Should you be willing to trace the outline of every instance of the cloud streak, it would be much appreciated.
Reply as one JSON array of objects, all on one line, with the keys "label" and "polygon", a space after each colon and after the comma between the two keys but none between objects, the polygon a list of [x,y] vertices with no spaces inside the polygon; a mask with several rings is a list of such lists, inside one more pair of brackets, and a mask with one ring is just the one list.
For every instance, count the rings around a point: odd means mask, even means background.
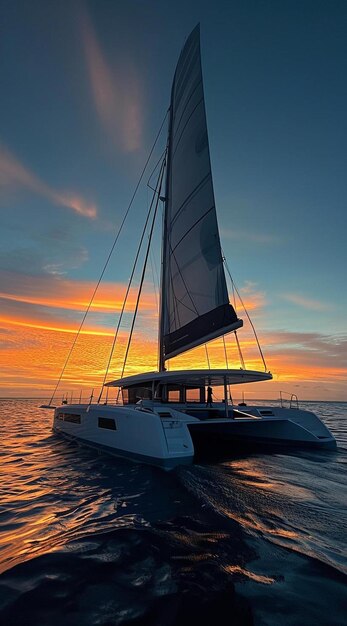
[{"label": "cloud streak", "polygon": [[[2,286],[0,297],[4,301],[33,305],[54,309],[62,309],[74,311],[82,311],[86,310],[96,284],[91,281],[75,281],[52,275],[31,276],[26,274],[4,271],[0,271],[0,281]],[[91,307],[91,312],[107,313],[120,312],[126,288],[126,284],[106,282],[100,285]],[[143,290],[141,301],[141,308],[144,313],[156,315],[156,304],[153,292],[148,290]],[[137,290],[135,286],[130,292],[125,310],[129,312],[134,309],[137,295]]]},{"label": "cloud streak", "polygon": [[89,16],[84,12],[81,17],[82,38],[93,100],[97,113],[106,133],[111,137],[114,144],[122,147],[125,152],[133,152],[139,149],[142,144],[143,125],[142,106],[142,97],[139,77],[134,67],[128,62],[123,62],[121,67],[112,70],[107,62],[97,38]]},{"label": "cloud streak", "polygon": [[275,244],[279,242],[279,239],[275,236],[267,233],[253,232],[249,230],[229,229],[221,229],[220,232],[222,239],[234,240],[258,244]]},{"label": "cloud streak", "polygon": [[14,189],[22,188],[48,199],[52,204],[65,207],[84,217],[92,219],[96,218],[97,214],[97,209],[95,205],[88,203],[80,196],[72,192],[63,192],[53,189],[16,159],[14,155],[6,148],[0,145],[0,184]]},{"label": "cloud streak", "polygon": [[328,303],[308,298],[299,294],[290,293],[286,294],[282,294],[282,298],[292,303],[309,310],[320,311],[325,311],[332,310],[332,306]]}]

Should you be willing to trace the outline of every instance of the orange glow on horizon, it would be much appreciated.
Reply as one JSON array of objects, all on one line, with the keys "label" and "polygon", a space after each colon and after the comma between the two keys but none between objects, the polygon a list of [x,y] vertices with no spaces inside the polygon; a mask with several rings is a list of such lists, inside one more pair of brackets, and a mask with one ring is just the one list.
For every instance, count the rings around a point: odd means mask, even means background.
[{"label": "orange glow on horizon", "polygon": [[[13,273],[3,273],[7,287],[1,294],[3,304],[0,319],[0,338],[2,342],[2,382],[1,395],[49,395],[59,376],[95,286],[91,281],[76,281],[48,276],[26,276]],[[261,343],[266,356],[267,368],[273,373],[274,381],[244,387],[236,386],[234,393],[240,397],[243,391],[252,398],[279,397],[279,390],[295,392],[299,386],[299,396],[309,399],[313,397],[343,398],[346,370],[332,356],[328,360],[316,357],[324,343],[310,347],[310,335],[278,332],[263,333]],[[76,344],[62,382],[61,389],[76,392],[81,388],[89,390],[100,387],[105,372],[126,287],[119,283],[104,283],[98,292]],[[140,311],[125,373],[129,375],[157,369],[157,310],[154,294],[146,284],[141,300]],[[211,368],[226,367],[237,369],[241,367],[238,350],[232,334],[226,337],[227,364],[223,342],[220,338],[206,345]],[[128,315],[120,330],[108,380],[118,378],[121,372],[129,328],[129,313],[134,311],[137,291],[132,289],[126,311]],[[245,325],[238,333],[247,369],[265,371],[248,322],[244,319]],[[205,346],[200,346],[167,362],[168,369],[203,369],[208,367]],[[243,295],[247,308],[259,312],[261,320],[263,296],[245,289]],[[60,310],[79,311],[80,316],[60,314]]]},{"label": "orange glow on horizon", "polygon": [[[3,362],[7,364],[2,371],[2,395],[29,395],[48,396],[54,387],[73,341],[72,333],[77,331],[66,328],[52,328],[27,322],[5,320],[5,331],[0,332],[0,337],[5,344],[2,350]],[[268,355],[267,365],[274,375],[274,381],[249,386],[236,386],[232,393],[240,398],[243,391],[250,397],[279,397],[279,389],[295,391],[296,385],[301,382],[308,387],[318,385],[323,386],[333,379],[337,390],[342,387],[347,371],[340,367],[323,367],[316,363],[305,364],[305,355],[298,352],[297,357],[282,355]],[[101,329],[96,331],[89,330],[79,336],[63,379],[58,396],[63,392],[72,391],[76,394],[82,388],[87,394],[92,388],[100,389],[113,339],[113,332]],[[157,347],[156,338],[148,339],[137,329],[131,349],[125,374],[129,375],[157,369]],[[202,346],[179,356],[168,362],[168,369],[198,369],[207,367],[205,348]],[[116,349],[107,381],[120,377],[127,338],[127,333],[122,331],[119,336]],[[208,344],[208,352],[211,368],[226,367],[224,349],[220,339]],[[259,358],[254,355],[254,342],[250,340],[244,342],[244,353],[247,369],[263,370],[263,366]],[[228,342],[228,364],[230,368],[239,369],[240,365],[236,348]],[[249,350],[251,358],[246,358]]]}]

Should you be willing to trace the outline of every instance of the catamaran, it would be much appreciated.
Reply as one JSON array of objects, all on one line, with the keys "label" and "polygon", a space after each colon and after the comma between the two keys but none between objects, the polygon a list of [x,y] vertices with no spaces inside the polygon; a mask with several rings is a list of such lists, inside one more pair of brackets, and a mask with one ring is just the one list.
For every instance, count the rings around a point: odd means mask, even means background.
[{"label": "catamaran", "polygon": [[[64,403],[55,409],[53,428],[56,433],[113,454],[170,469],[181,464],[192,463],[202,441],[215,448],[222,444],[231,450],[244,444],[294,446],[332,449],[336,447],[335,438],[315,414],[293,406],[248,406],[243,402],[237,406],[232,402],[230,391],[232,385],[272,380],[270,371],[252,371],[245,368],[233,369],[166,370],[166,362],[178,355],[229,333],[234,333],[237,341],[237,331],[243,325],[229,299],[216,214],[207,129],[200,52],[200,33],[198,25],[189,36],[180,55],[173,81],[170,104],[167,146],[153,199],[155,207],[161,199],[164,205],[159,332],[159,371],[123,376],[110,382],[104,381],[103,388],[118,387],[122,396],[122,403],[102,402],[100,394],[98,402]],[[164,196],[161,191],[165,172]]]}]

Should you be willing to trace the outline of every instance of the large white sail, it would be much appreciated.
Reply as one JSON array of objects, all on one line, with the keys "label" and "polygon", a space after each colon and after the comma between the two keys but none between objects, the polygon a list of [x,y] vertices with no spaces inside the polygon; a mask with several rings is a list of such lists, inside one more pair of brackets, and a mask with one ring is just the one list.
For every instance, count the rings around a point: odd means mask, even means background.
[{"label": "large white sail", "polygon": [[160,335],[161,353],[161,368],[165,360],[237,328],[242,325],[228,299],[216,214],[210,160],[203,89],[200,50],[200,33],[198,25],[190,35],[180,55],[173,83],[171,97],[164,230],[162,290]]}]

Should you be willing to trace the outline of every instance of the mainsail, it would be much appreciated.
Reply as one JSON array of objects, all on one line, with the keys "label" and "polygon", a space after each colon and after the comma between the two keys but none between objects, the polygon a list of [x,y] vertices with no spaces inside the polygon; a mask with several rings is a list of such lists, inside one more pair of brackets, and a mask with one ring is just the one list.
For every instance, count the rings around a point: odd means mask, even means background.
[{"label": "mainsail", "polygon": [[208,140],[200,54],[200,34],[198,25],[190,35],[180,55],[173,82],[171,97],[166,188],[165,201],[160,333],[161,369],[165,360],[242,326],[228,298],[215,206]]}]

